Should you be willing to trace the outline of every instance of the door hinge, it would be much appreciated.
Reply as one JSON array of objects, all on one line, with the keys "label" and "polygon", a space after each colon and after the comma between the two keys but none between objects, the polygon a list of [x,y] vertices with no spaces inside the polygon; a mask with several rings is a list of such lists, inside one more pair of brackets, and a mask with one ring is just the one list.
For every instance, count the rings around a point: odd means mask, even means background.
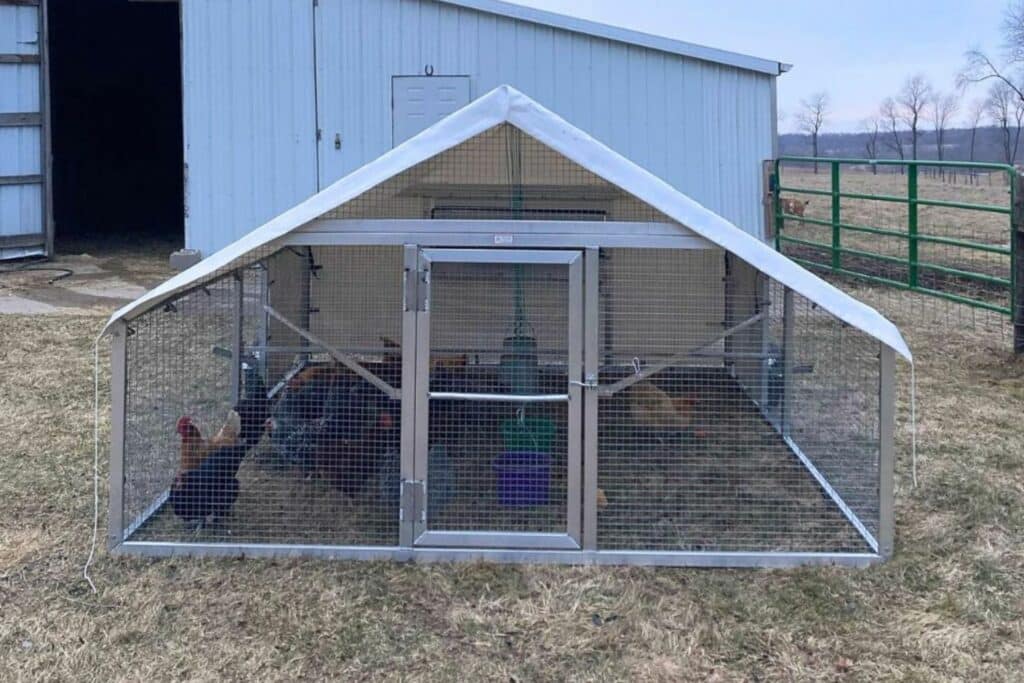
[{"label": "door hinge", "polygon": [[318,128],[316,130],[316,141],[319,141],[318,142],[322,140],[322,129]]},{"label": "door hinge", "polygon": [[427,311],[429,308],[429,271],[425,270],[405,269],[404,301],[405,305],[405,311]]},{"label": "door hinge", "polygon": [[415,524],[426,524],[426,509],[424,504],[425,492],[425,483],[420,480],[402,480],[401,489],[400,522],[411,522]]}]

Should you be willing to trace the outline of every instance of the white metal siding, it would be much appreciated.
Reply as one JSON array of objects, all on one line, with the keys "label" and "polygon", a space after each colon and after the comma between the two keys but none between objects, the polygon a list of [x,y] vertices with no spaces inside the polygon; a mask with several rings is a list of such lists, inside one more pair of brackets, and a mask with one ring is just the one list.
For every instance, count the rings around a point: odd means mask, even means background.
[{"label": "white metal siding", "polygon": [[[437,75],[468,75],[473,99],[507,82],[752,234],[762,235],[761,160],[772,157],[772,76],[428,0],[319,0],[314,22],[312,1],[276,4],[231,0],[215,3],[184,0],[186,77],[185,94],[190,224],[188,244],[209,254],[312,191],[310,172],[317,167],[313,151],[304,148],[270,170],[255,154],[237,161],[238,152],[211,128],[233,128],[223,133],[239,141],[254,139],[253,109],[259,104],[287,102],[304,114],[263,131],[269,145],[302,144],[291,137],[310,132],[314,95],[312,34],[316,35],[317,122],[322,131],[319,153],[319,187],[324,187],[392,148],[392,76],[421,75],[429,65]],[[277,48],[266,48],[271,38],[253,26],[253,14],[276,14]],[[222,61],[233,59],[241,76],[229,78]],[[293,183],[291,192],[282,192],[279,185]],[[341,149],[335,151],[335,134],[341,137]],[[213,197],[217,196],[221,206],[214,212]],[[253,189],[260,210],[253,211]],[[302,34],[307,22],[316,28]]]},{"label": "white metal siding", "polygon": [[[474,98],[504,83],[510,84],[751,233],[762,235],[761,161],[772,156],[771,76],[425,0],[320,0],[318,11],[319,124],[324,132],[320,161],[322,187],[387,151],[391,145],[390,76],[422,74],[429,64],[437,75],[469,74]],[[345,142],[339,151],[330,143],[337,132]]]},{"label": "white metal siding", "polygon": [[312,2],[264,0],[186,0],[182,1],[185,158],[187,167],[186,186],[186,245],[209,255],[317,191],[316,173],[315,106]]},{"label": "white metal siding", "polygon": [[[43,176],[42,109],[40,63],[0,62],[0,114],[29,114],[37,116],[39,121],[22,125],[0,125],[0,176]],[[19,181],[19,185],[0,183],[0,259],[23,256],[41,252],[45,242],[43,181],[26,183]],[[39,7],[30,5],[0,5],[0,55],[40,55],[41,33]],[[29,238],[12,244],[6,240]]]},{"label": "white metal siding", "polygon": [[30,5],[5,5],[0,12],[0,54],[38,54],[39,37],[38,32],[38,7]]}]

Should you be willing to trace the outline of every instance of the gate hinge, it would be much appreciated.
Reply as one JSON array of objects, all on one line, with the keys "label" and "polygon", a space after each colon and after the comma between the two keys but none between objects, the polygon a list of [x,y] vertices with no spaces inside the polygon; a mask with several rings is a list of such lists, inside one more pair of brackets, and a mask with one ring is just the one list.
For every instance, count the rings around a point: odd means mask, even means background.
[{"label": "gate hinge", "polygon": [[404,299],[405,311],[425,311],[429,310],[429,271],[425,270],[405,269]]},{"label": "gate hinge", "polygon": [[[426,523],[426,509],[424,504],[425,492],[425,483],[420,480],[402,480],[401,489],[400,522]],[[407,517],[407,512],[412,518]]]}]

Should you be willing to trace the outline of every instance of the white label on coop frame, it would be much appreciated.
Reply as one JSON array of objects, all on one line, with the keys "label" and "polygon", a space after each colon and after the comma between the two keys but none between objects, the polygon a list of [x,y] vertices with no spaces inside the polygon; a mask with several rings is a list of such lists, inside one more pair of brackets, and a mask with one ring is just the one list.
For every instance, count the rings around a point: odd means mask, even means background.
[{"label": "white label on coop frame", "polygon": [[498,245],[513,244],[513,234],[494,234],[494,244]]}]

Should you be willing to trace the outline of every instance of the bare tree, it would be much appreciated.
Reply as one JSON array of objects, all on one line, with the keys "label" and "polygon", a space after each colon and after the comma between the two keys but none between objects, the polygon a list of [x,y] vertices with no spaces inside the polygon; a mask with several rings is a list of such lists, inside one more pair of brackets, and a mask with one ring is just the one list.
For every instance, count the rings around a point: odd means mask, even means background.
[{"label": "bare tree", "polygon": [[1013,164],[1016,157],[1020,139],[1022,122],[1024,122],[1024,102],[1016,94],[1012,87],[999,80],[990,87],[989,96],[986,102],[986,112],[993,123],[1000,131],[1000,138],[1003,149],[1005,163]]},{"label": "bare tree", "polygon": [[968,112],[967,123],[971,131],[969,151],[969,161],[975,161],[975,146],[978,129],[982,119],[986,111],[986,100],[978,99],[973,101]]},{"label": "bare tree", "polygon": [[901,161],[905,159],[904,147],[900,127],[900,120],[898,107],[894,99],[890,97],[885,99],[882,103],[880,109],[880,114],[882,122],[885,128],[886,135],[885,142],[886,146],[894,152]]},{"label": "bare tree", "polygon": [[928,114],[934,128],[937,148],[937,160],[942,161],[944,157],[944,149],[946,132],[953,118],[957,114],[960,105],[959,98],[956,93],[943,94],[937,91],[933,93]]},{"label": "bare tree", "polygon": [[[861,128],[866,133],[865,146],[865,153],[867,158],[873,161],[878,159],[879,143],[881,128],[881,123],[879,119],[874,117],[866,119],[861,122]],[[872,163],[872,173],[877,175],[877,165]]]},{"label": "bare tree", "polygon": [[896,102],[899,106],[899,117],[910,132],[912,160],[918,159],[918,144],[920,136],[920,123],[925,114],[926,107],[931,99],[931,86],[922,74],[918,74],[907,79],[896,97]]},{"label": "bare tree", "polygon": [[1024,0],[1014,0],[1005,11],[1001,28],[1003,36],[1003,59],[1001,65],[995,58],[978,48],[972,49],[965,53],[966,65],[957,78],[959,86],[993,80],[1003,84],[1020,100],[1024,102],[1024,92],[1021,87],[1021,72],[1024,67]]},{"label": "bare tree", "polygon": [[[811,137],[812,157],[819,158],[819,136],[829,114],[829,97],[826,92],[822,91],[814,94],[808,99],[801,100],[801,110],[795,115],[797,127]],[[814,173],[818,173],[818,165],[815,161],[814,168]]]}]

